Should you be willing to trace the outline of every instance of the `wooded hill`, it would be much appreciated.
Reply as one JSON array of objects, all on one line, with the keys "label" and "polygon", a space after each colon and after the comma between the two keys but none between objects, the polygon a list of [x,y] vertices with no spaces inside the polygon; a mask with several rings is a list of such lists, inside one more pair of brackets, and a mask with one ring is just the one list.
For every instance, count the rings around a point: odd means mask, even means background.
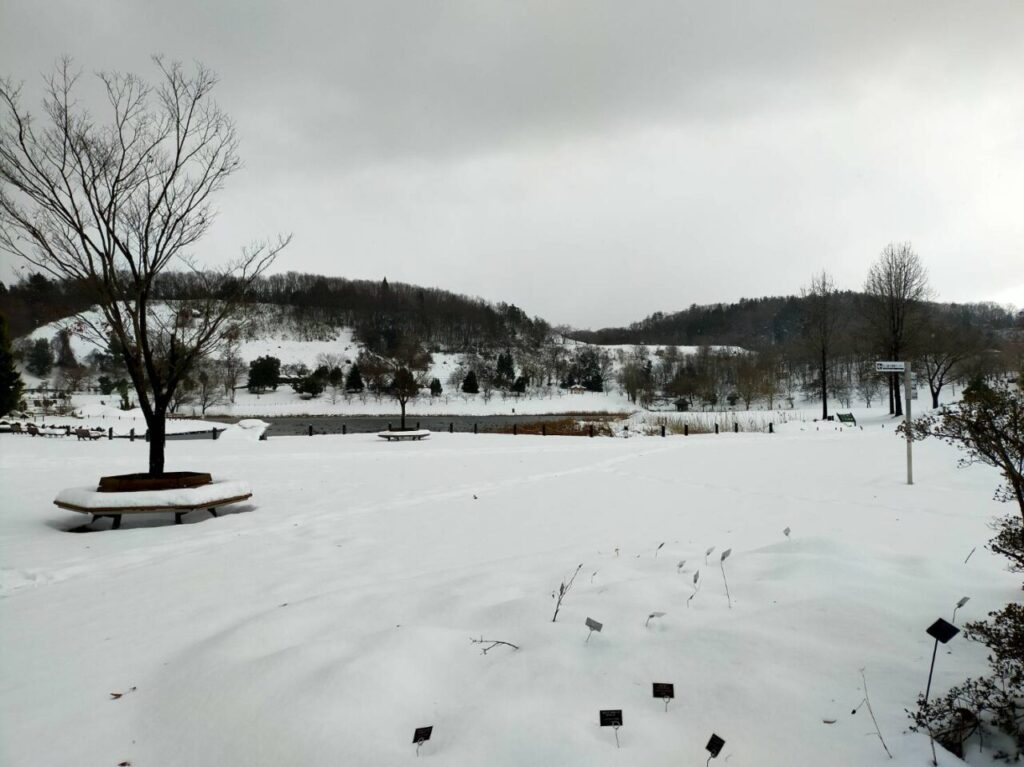
[{"label": "wooded hill", "polygon": [[[569,335],[576,340],[597,344],[704,345],[734,345],[754,349],[785,345],[798,340],[802,335],[807,299],[798,295],[741,300],[731,304],[692,305],[687,309],[672,313],[657,312],[626,327],[574,331]],[[982,331],[995,342],[998,338],[1024,328],[1024,312],[1016,313],[993,303],[945,304],[934,305],[946,316],[962,327]],[[863,313],[863,293],[841,292],[836,295],[842,311],[854,324]]]},{"label": "wooded hill", "polygon": [[[514,304],[493,303],[443,290],[406,284],[340,278],[292,272],[267,276],[256,284],[248,299],[254,303],[285,307],[296,326],[349,326],[368,348],[386,357],[401,339],[413,336],[432,349],[459,352],[541,347],[553,330],[542,318],[531,318]],[[627,327],[564,331],[572,339],[593,344],[704,345],[733,345],[751,349],[784,346],[801,338],[807,298],[798,296],[782,296],[690,307],[674,313],[657,312]],[[43,325],[86,309],[94,303],[86,285],[71,281],[56,281],[35,273],[8,287],[0,283],[0,311],[7,315],[12,337],[22,336]],[[967,304],[938,304],[946,318],[963,327],[982,332],[994,345],[1007,336],[1024,329],[1024,312],[1016,314],[991,302]],[[159,277],[157,292],[160,299],[177,300],[201,296],[203,282],[197,275],[167,272]],[[837,294],[843,312],[854,322],[861,314],[862,293],[844,292]]]},{"label": "wooded hill", "polygon": [[[356,337],[371,350],[386,356],[403,338],[414,337],[429,348],[462,351],[540,346],[550,333],[550,326],[540,318],[530,318],[523,310],[511,304],[497,304],[435,288],[383,281],[353,280],[292,272],[267,276],[257,282],[247,297],[250,303],[286,307],[294,326],[347,326],[354,329]],[[20,337],[47,323],[87,309],[95,303],[86,283],[73,281],[56,281],[36,273],[7,288],[0,283],[0,311],[8,317],[12,336]],[[186,300],[203,296],[204,283],[200,275],[170,272],[158,276],[154,298],[161,300]]]}]

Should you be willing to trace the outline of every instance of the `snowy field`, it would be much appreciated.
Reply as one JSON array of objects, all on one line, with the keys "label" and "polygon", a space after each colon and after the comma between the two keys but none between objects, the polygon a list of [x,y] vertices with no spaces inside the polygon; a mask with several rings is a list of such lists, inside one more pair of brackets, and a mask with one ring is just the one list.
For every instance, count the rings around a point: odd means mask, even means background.
[{"label": "snowy field", "polygon": [[[712,731],[727,740],[717,764],[757,766],[925,765],[931,757],[926,737],[906,733],[906,714],[926,682],[932,644],[924,629],[965,595],[972,597],[957,621],[975,620],[1019,596],[1020,580],[984,549],[990,518],[1007,510],[991,500],[997,474],[986,467],[957,470],[955,450],[934,442],[916,447],[916,486],[904,485],[904,444],[877,421],[857,430],[790,422],[777,433],[629,439],[435,435],[425,442],[385,444],[371,435],[168,443],[168,470],[196,469],[252,484],[254,502],[215,519],[197,512],[175,527],[166,516],[126,520],[120,531],[67,532],[85,519],[50,505],[58,489],[145,468],[145,444],[122,441],[87,443],[0,435],[0,764],[29,767],[80,765],[186,766],[383,765],[704,765]],[[938,656],[934,692],[981,670],[985,649],[957,638]],[[865,669],[872,707],[894,760],[888,762],[864,707],[860,669]],[[552,590],[580,563],[584,564],[554,624]],[[624,709],[619,750],[611,730],[598,727],[598,710]],[[667,709],[651,695],[651,682],[674,682],[676,698]],[[435,727],[418,758],[411,743],[414,727]],[[470,636],[514,642],[483,655]],[[733,603],[728,606],[719,553],[732,548],[724,566]],[[586,617],[604,623],[587,643]],[[961,763],[940,752],[940,765]]]}]

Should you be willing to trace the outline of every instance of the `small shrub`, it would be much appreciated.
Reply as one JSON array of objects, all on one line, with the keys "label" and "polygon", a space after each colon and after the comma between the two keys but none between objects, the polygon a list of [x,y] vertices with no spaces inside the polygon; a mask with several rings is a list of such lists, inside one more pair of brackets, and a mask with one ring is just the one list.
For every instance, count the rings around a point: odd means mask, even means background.
[{"label": "small shrub", "polygon": [[916,710],[907,713],[914,722],[910,730],[929,732],[939,744],[957,756],[963,756],[964,743],[976,732],[981,739],[986,728],[992,727],[1012,741],[1012,748],[999,750],[993,755],[997,758],[1017,761],[1024,752],[1024,704],[1024,606],[1010,603],[1000,611],[989,613],[989,620],[967,624],[964,629],[965,638],[985,644],[989,649],[989,675],[972,678],[950,689],[945,696],[925,701],[923,695],[919,696]]}]

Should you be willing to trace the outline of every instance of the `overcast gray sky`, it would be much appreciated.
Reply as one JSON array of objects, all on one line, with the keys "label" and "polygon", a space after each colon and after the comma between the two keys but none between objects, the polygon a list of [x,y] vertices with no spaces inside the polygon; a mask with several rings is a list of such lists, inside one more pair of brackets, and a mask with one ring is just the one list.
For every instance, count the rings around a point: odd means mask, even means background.
[{"label": "overcast gray sky", "polygon": [[939,299],[1024,303],[1024,2],[1017,0],[805,2],[430,2],[426,0],[342,2],[0,0],[0,73],[25,81],[31,96],[57,56],[70,53],[84,70],[129,70],[153,78],[152,53],[203,62],[220,73],[217,99],[238,123],[245,166],[221,193],[219,222],[196,254],[212,259],[256,238],[292,231],[294,239],[276,268],[428,285],[510,302],[555,322],[587,327],[617,325],[688,305],[799,291],[814,270],[829,269],[840,287],[859,288],[869,265],[888,242],[910,240],[927,265]]}]

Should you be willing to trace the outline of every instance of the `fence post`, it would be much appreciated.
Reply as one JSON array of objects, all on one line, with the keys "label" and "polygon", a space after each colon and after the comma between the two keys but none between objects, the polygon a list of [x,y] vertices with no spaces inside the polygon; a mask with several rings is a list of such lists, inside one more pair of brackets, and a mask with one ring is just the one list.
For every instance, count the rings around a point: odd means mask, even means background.
[{"label": "fence post", "polygon": [[108,427],[108,440],[112,441],[113,437],[113,429],[112,427]]},{"label": "fence post", "polygon": [[516,436],[517,434],[517,424],[515,423],[513,423],[513,436]]},{"label": "fence post", "polygon": [[593,424],[589,424],[589,437],[593,438],[594,436],[594,429]]},{"label": "fence post", "polygon": [[738,428],[738,422],[737,422],[735,423],[734,424],[734,433],[738,433],[739,429]]},{"label": "fence post", "polygon": [[312,438],[314,431],[313,425],[309,423],[308,428],[308,436]]},{"label": "fence post", "polygon": [[134,442],[135,436],[135,430],[133,426],[130,430],[130,432],[129,436],[130,442]]},{"label": "fence post", "polygon": [[546,424],[542,424],[542,436],[546,436]]},{"label": "fence post", "polygon": [[666,426],[663,424],[661,427],[661,436],[664,438],[666,435]]},{"label": "fence post", "polygon": [[392,426],[390,422],[388,424],[388,430],[389,432],[392,431]]},{"label": "fence post", "polygon": [[473,433],[476,434],[478,433],[478,429],[477,424],[478,423],[474,422],[473,429]]},{"label": "fence post", "polygon": [[684,424],[684,436],[688,436],[689,432],[689,428],[688,424]]},{"label": "fence post", "polygon": [[449,433],[452,434],[453,432],[453,422],[450,422],[449,425]]},{"label": "fence post", "polygon": [[768,427],[768,432],[769,434],[773,434],[773,423],[771,422],[769,422]]},{"label": "fence post", "polygon": [[719,434],[719,424],[717,423],[715,423],[715,434]]},{"label": "fence post", "polygon": [[346,435],[347,433],[347,424],[343,423],[342,426],[342,435]]},{"label": "fence post", "polygon": [[416,430],[420,430],[420,423],[418,420],[416,423]]},{"label": "fence post", "polygon": [[211,439],[215,441],[218,439],[218,433],[216,427],[212,427],[211,430]]}]

